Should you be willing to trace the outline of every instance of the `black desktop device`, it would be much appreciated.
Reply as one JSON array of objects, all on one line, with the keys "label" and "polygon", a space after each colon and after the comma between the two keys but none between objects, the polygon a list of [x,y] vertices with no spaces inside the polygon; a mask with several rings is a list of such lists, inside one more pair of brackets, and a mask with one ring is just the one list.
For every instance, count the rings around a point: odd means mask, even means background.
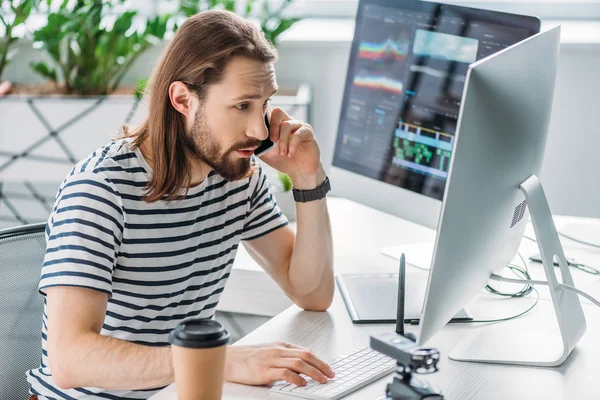
[{"label": "black desktop device", "polygon": [[[539,32],[540,22],[538,18],[416,0],[361,0],[359,4],[335,146],[333,166],[435,199],[442,200],[446,183],[467,70],[470,64],[506,48]],[[361,273],[337,275],[336,280],[354,323],[395,322],[398,274]],[[418,323],[424,296],[425,285],[407,280],[405,322]],[[453,321],[471,320],[468,314],[460,313]]]}]

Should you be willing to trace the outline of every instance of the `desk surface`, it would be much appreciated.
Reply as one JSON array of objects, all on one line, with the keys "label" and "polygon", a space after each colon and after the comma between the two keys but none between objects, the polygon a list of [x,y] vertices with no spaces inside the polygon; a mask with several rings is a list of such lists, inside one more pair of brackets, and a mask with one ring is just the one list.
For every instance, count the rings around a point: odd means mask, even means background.
[{"label": "desk surface", "polygon": [[[447,355],[459,340],[475,329],[503,329],[509,341],[511,331],[540,331],[550,333],[558,332],[547,290],[540,286],[541,301],[527,316],[512,321],[491,325],[448,325],[428,344],[439,349],[442,355],[439,372],[426,377],[429,382],[441,389],[447,399],[600,399],[600,386],[595,382],[600,374],[600,365],[595,359],[600,353],[600,310],[586,301],[582,301],[587,321],[587,332],[566,362],[558,368],[533,368],[457,362],[448,359]],[[378,253],[382,247],[402,243],[406,244],[435,239],[435,233],[428,229],[342,199],[331,199],[330,206],[334,236],[336,272],[369,271],[396,272],[397,261]],[[280,340],[294,343],[310,348],[323,359],[330,360],[355,348],[367,346],[369,335],[379,331],[393,329],[392,325],[353,325],[337,291],[332,307],[325,313],[306,312],[292,306],[238,342],[238,345],[262,343]],[[468,306],[470,312],[477,318],[491,319],[515,314],[529,307],[534,298],[505,300],[482,291]],[[266,387],[251,387],[227,383],[224,392],[224,399],[293,399],[287,396],[273,394]],[[588,235],[600,228],[600,222],[568,217],[556,217],[557,229],[582,238],[600,237]],[[567,255],[600,268],[600,250],[594,250],[572,243],[564,242]],[[386,383],[391,380],[391,375],[349,396],[348,400],[381,398],[384,394]],[[574,280],[578,286],[596,297],[600,297],[600,278],[573,271]],[[175,388],[171,385],[151,399],[156,400],[176,399]],[[426,271],[407,268],[407,279],[422,279],[428,275]],[[524,241],[520,250],[526,256],[536,252],[535,244]],[[529,263],[533,278],[543,278],[542,266]],[[416,327],[408,327],[410,331],[416,332]]]},{"label": "desk surface", "polygon": [[[429,242],[434,243],[436,231],[344,199],[329,197],[328,202],[334,240],[335,272],[397,272],[398,262],[381,254],[380,250],[385,247]],[[217,310],[227,312],[260,315],[274,317],[292,305],[291,301],[276,284],[253,260],[243,246],[239,246],[232,272],[224,291],[221,296]],[[586,218],[558,216],[554,218],[558,230],[582,238],[600,238],[600,220]],[[600,250],[589,253],[584,246],[580,246],[570,241],[562,241],[570,247],[565,249],[568,257],[575,257],[578,261],[591,264],[600,270]],[[574,271],[573,275],[576,285],[583,290],[589,290],[589,285],[595,285],[600,292],[600,279],[591,281],[587,275]],[[524,239],[520,251],[525,257],[538,252],[537,245]],[[407,278],[426,280],[428,274],[409,267],[407,271]],[[532,264],[531,269],[533,279],[546,279],[540,264]],[[549,298],[549,292],[544,288],[539,288],[543,298]],[[534,237],[533,229],[530,225],[526,230],[526,235]],[[514,262],[521,266],[521,261],[516,257]],[[504,283],[495,283],[499,288],[503,287]],[[413,260],[409,257],[406,261],[410,264]]]}]

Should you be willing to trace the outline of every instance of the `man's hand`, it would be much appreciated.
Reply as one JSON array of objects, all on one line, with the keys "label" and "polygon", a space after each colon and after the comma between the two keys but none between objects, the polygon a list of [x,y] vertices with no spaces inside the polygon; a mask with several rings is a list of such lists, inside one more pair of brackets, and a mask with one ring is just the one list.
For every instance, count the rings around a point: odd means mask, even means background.
[{"label": "man's hand", "polygon": [[[314,201],[296,203],[297,224],[295,233],[289,228],[281,228],[253,240],[246,241],[245,245],[251,255],[274,279],[295,304],[306,310],[317,311],[324,311],[331,305],[335,289],[333,269],[333,242],[329,216],[325,199]],[[266,153],[261,159],[275,169],[290,175],[294,189],[311,190],[316,188],[326,180],[326,173],[320,161],[320,150],[312,128],[301,121],[294,120],[281,109],[275,107],[270,114],[270,139],[278,144],[278,149]]]},{"label": "man's hand", "polygon": [[[315,181],[322,169],[320,158],[320,150],[312,128],[309,124],[302,122],[304,121],[295,120],[278,107],[272,110],[270,117],[270,129],[269,136],[272,141],[277,143],[277,149],[271,151],[262,156],[261,159],[272,167],[291,176],[295,186],[300,186],[305,180],[308,186],[312,186],[309,182],[311,177],[315,177]],[[306,187],[306,189],[312,189],[322,182],[318,182],[312,187]]]},{"label": "man's hand", "polygon": [[326,383],[328,378],[333,378],[334,374],[330,367],[324,362],[315,356],[310,350],[294,345],[282,342],[271,343],[271,344],[248,346],[230,346],[227,350],[225,373],[225,379],[230,382],[252,385],[265,385],[277,380],[283,380],[303,387],[307,382],[298,374],[303,374],[310,377],[320,383]]}]

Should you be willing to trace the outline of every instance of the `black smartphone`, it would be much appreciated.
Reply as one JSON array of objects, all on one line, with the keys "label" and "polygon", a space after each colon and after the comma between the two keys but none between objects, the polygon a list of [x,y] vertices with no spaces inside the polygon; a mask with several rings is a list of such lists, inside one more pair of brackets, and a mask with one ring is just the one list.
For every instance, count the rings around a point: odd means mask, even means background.
[{"label": "black smartphone", "polygon": [[270,125],[267,114],[266,116],[265,114],[265,124],[269,135],[266,139],[262,141],[261,145],[256,149],[255,148],[254,154],[259,157],[266,153],[270,150],[275,146],[275,143],[270,140]]}]

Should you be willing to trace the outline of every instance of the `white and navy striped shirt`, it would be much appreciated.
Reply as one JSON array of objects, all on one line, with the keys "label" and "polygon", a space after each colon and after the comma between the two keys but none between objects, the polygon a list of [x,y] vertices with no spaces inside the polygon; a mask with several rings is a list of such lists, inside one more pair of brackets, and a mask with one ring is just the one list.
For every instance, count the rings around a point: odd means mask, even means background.
[{"label": "white and navy striped shirt", "polygon": [[[147,346],[167,346],[169,332],[182,320],[193,317],[208,318],[212,317],[232,267],[237,248],[241,240],[252,240],[288,224],[270,193],[265,175],[260,166],[251,178],[230,182],[213,172],[199,185],[190,189],[185,198],[176,201],[147,203],[142,200],[151,169],[138,149],[133,147],[128,139],[115,141],[91,154],[76,165],[60,187],[46,230],[47,247],[39,287],[41,293],[54,286],[73,286],[89,288],[109,294],[107,310],[101,334]],[[41,367],[27,372],[32,394],[44,399],[146,399],[159,389],[139,391],[109,391],[93,388],[60,389],[53,381],[47,354],[47,314],[44,308],[42,331],[42,350]]]}]

